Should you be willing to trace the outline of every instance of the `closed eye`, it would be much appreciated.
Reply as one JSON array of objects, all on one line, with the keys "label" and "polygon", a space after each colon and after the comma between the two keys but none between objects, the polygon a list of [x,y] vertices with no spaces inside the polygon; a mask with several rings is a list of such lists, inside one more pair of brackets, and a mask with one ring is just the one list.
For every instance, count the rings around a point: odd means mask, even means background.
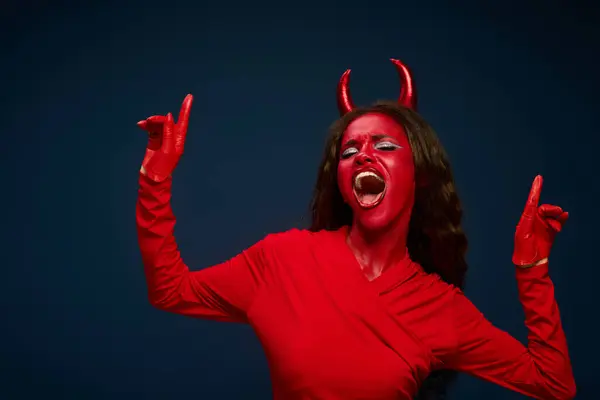
[{"label": "closed eye", "polygon": [[384,142],[379,142],[375,144],[375,148],[379,150],[386,151],[393,151],[403,147],[401,147],[401,146],[391,142],[387,141],[382,141]]},{"label": "closed eye", "polygon": [[349,147],[351,148],[348,148],[342,152],[341,157],[342,159],[346,159],[357,153],[359,151],[355,148],[353,147]]}]

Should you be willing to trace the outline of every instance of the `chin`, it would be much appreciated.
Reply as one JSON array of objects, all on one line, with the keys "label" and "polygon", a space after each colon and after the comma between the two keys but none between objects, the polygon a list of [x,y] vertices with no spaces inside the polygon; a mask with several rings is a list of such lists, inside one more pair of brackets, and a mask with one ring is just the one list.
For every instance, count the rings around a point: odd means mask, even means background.
[{"label": "chin", "polygon": [[379,209],[376,207],[369,209],[365,209],[358,207],[354,212],[354,223],[359,225],[362,228],[367,231],[373,231],[373,232],[385,230],[387,228],[392,224],[394,218],[386,213],[384,209]]}]

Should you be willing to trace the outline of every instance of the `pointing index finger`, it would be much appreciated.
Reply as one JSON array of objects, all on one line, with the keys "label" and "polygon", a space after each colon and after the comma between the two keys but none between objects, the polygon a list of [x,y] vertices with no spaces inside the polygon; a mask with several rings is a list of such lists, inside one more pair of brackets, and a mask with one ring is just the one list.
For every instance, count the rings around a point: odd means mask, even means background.
[{"label": "pointing index finger", "polygon": [[183,101],[180,111],[177,123],[179,126],[179,131],[185,135],[187,132],[189,117],[193,100],[193,96],[190,94],[188,94]]},{"label": "pointing index finger", "polygon": [[534,208],[535,209],[537,208],[539,203],[541,192],[543,181],[542,175],[537,175],[534,180],[530,191],[526,207],[526,209]]}]

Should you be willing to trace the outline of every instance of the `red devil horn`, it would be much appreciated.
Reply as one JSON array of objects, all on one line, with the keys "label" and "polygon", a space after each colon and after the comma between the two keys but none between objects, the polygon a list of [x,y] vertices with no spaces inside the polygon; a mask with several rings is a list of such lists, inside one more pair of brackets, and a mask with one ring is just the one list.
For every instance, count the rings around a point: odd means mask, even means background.
[{"label": "red devil horn", "polygon": [[[404,106],[416,110],[417,102],[417,97],[413,79],[410,71],[407,66],[400,61],[395,59],[390,59],[396,67],[398,72],[401,85],[400,95],[397,101]],[[355,108],[354,104],[352,100],[349,87],[350,75],[351,70],[347,69],[339,80],[337,91],[337,99],[339,111],[342,116],[351,111]]]},{"label": "red devil horn", "polygon": [[396,66],[401,84],[400,93],[398,100],[399,103],[404,106],[411,109],[416,110],[417,104],[417,96],[413,78],[411,73],[407,66],[400,61],[395,59],[391,59],[392,63]]},{"label": "red devil horn", "polygon": [[342,116],[351,111],[355,108],[353,101],[352,102],[349,86],[350,74],[351,70],[347,69],[341,77],[338,84],[337,93],[337,97],[338,107],[339,111]]}]

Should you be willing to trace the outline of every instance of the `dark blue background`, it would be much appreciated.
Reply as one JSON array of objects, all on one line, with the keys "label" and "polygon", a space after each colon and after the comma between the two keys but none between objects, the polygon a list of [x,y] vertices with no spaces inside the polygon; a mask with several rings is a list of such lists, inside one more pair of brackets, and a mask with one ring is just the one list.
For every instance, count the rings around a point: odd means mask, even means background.
[{"label": "dark blue background", "polygon": [[[598,280],[597,241],[598,89],[598,15],[589,2],[573,2],[569,8],[540,2],[454,3],[436,2],[286,3],[213,2],[202,5],[154,1],[52,5],[38,1],[3,5],[0,20],[2,27],[2,141],[0,145],[2,184],[0,326],[0,399],[179,399],[270,398],[270,383],[265,358],[250,327],[189,319],[156,311],[148,303],[135,231],[134,215],[138,171],[147,138],[134,124],[149,115],[177,111],[186,92],[195,95],[185,156],[176,172],[174,191],[178,241],[187,264],[198,269],[225,260],[269,233],[306,224],[307,209],[328,126],[336,118],[335,85],[344,69],[353,68],[352,90],[357,104],[398,95],[397,76],[388,58],[401,58],[414,70],[420,95],[420,111],[437,130],[451,157],[466,214],[465,225],[470,239],[468,295],[490,320],[522,340],[527,339],[511,263],[513,233],[534,175],[541,172],[545,179],[542,201],[561,205],[572,214],[553,251],[551,267],[581,399],[598,398]],[[515,399],[521,396],[464,375],[452,393],[455,399]]]}]

